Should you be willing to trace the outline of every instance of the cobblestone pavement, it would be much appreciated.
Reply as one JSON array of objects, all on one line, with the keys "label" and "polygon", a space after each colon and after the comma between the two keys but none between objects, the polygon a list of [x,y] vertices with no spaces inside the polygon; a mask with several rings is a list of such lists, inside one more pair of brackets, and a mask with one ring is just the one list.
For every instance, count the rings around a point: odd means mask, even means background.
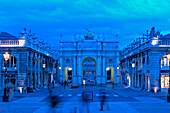
[{"label": "cobblestone pavement", "polygon": [[[166,98],[167,92],[159,92],[155,93],[151,92],[135,90],[122,85],[115,85],[113,88],[110,84],[105,86],[90,86],[86,87],[86,89],[82,86],[78,88],[72,89],[71,90],[69,85],[64,90],[63,86],[59,86],[53,89],[53,94],[51,95],[58,95],[59,98],[64,100],[65,99],[67,101],[61,101],[54,107],[56,108],[51,108],[51,102],[49,98],[47,97],[49,96],[48,89],[42,89],[38,90],[33,93],[26,94],[24,95],[20,94],[16,95],[21,97],[9,102],[0,102],[0,112],[5,113],[87,113],[87,106],[89,106],[89,112],[92,113],[104,112],[105,113],[157,113],[161,113],[163,112],[170,113],[170,103],[167,103]],[[81,101],[82,97],[82,91],[85,91],[84,90],[89,90],[93,91],[94,95],[94,99],[95,98],[93,102],[86,103]],[[107,97],[106,101],[104,105],[104,111],[99,111],[100,109],[100,101],[97,100],[101,98],[100,92],[99,94],[100,89],[106,89],[108,94],[104,95]]]}]

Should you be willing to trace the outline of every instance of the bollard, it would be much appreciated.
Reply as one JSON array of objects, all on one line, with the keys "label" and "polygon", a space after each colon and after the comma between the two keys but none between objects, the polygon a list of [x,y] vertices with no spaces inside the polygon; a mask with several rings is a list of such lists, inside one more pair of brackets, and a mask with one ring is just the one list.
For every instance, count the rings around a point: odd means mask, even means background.
[{"label": "bollard", "polygon": [[11,87],[11,100],[13,98],[13,94],[12,89]]}]

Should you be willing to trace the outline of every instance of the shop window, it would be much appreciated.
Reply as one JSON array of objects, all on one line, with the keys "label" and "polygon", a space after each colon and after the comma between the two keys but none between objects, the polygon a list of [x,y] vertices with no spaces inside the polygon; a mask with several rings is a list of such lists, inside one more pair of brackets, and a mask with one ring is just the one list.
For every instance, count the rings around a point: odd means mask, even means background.
[{"label": "shop window", "polygon": [[161,78],[161,88],[169,88],[169,76],[166,76],[162,75]]}]

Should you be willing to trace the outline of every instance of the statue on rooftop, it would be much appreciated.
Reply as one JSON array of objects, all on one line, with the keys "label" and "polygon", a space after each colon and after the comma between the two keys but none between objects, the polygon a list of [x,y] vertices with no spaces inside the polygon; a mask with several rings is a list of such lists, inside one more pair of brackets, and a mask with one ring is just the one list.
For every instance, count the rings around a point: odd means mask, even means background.
[{"label": "statue on rooftop", "polygon": [[86,28],[87,32],[84,36],[86,40],[94,40],[94,36],[91,32],[91,30],[87,29]]}]

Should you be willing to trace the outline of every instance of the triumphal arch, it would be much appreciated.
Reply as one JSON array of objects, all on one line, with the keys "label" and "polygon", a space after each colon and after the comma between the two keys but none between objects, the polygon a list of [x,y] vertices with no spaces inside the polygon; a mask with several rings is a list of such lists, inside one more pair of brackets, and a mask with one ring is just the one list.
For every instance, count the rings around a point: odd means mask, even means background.
[{"label": "triumphal arch", "polygon": [[106,40],[104,35],[101,36],[92,34],[90,30],[87,30],[87,33],[84,35],[76,35],[74,36],[74,40],[70,41],[66,40],[65,41],[63,36],[60,37],[59,61],[59,68],[60,66],[59,75],[59,82],[62,83],[66,81],[69,83],[84,84],[82,83],[89,84],[99,84],[114,83],[118,83],[120,78],[118,72],[119,74],[119,65],[118,65],[120,49],[119,51],[119,43],[116,39],[116,41]]}]

